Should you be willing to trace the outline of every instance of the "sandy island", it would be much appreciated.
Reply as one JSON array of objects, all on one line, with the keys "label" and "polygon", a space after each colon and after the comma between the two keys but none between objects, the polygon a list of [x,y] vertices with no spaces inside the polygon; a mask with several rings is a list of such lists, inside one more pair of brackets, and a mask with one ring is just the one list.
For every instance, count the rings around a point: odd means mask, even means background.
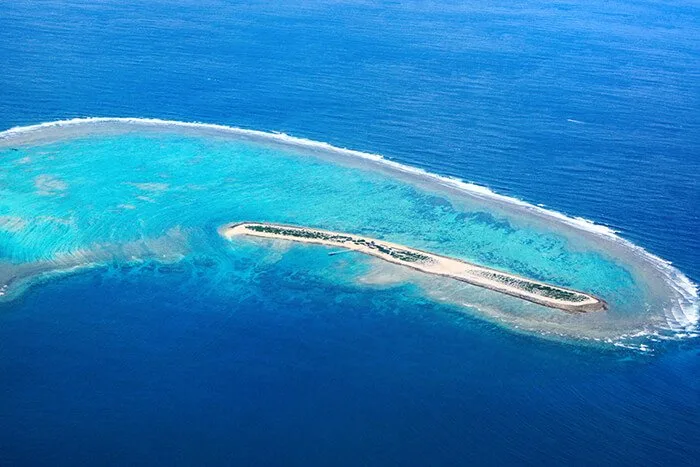
[{"label": "sandy island", "polygon": [[585,293],[540,282],[512,274],[480,266],[460,260],[415,249],[392,243],[360,236],[305,227],[266,223],[246,223],[227,224],[220,229],[220,233],[229,240],[236,236],[249,236],[327,245],[357,251],[426,273],[449,277],[453,279],[492,290],[545,306],[570,312],[581,313],[607,310],[607,303],[603,300]]}]

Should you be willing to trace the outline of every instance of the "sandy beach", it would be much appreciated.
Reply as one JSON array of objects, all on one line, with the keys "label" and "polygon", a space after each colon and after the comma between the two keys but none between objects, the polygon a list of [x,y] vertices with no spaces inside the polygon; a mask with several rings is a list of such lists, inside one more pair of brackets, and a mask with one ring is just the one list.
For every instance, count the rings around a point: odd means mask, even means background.
[{"label": "sandy beach", "polygon": [[237,236],[249,236],[324,245],[352,250],[374,256],[393,263],[408,267],[425,273],[443,276],[499,292],[548,307],[575,313],[581,313],[607,310],[607,305],[605,301],[589,294],[545,283],[452,258],[380,240],[355,235],[305,227],[266,223],[237,223],[226,225],[220,228],[221,235],[230,240]]}]

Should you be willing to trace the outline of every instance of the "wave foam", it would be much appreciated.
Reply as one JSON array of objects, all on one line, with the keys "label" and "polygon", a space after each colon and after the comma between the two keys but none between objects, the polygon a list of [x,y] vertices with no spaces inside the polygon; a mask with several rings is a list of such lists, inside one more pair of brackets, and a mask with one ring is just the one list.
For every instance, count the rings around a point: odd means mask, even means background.
[{"label": "wave foam", "polygon": [[524,208],[532,212],[558,221],[580,230],[611,240],[635,252],[656,269],[677,293],[677,304],[666,311],[667,322],[670,329],[686,335],[695,335],[700,319],[700,310],[697,287],[692,281],[669,262],[655,255],[619,236],[617,232],[609,227],[581,217],[573,217],[563,213],[532,204],[517,198],[496,193],[487,187],[452,177],[443,176],[387,159],[381,155],[339,147],[326,142],[321,142],[277,132],[268,132],[210,123],[177,121],[152,118],[120,117],[84,117],[16,127],[0,132],[0,140],[7,140],[14,136],[40,131],[44,129],[105,123],[123,123],[144,126],[156,126],[214,130],[232,135],[252,137],[289,145],[318,150],[359,158],[382,164],[397,171],[427,179],[440,185],[465,192],[473,196],[498,201],[505,204]]}]

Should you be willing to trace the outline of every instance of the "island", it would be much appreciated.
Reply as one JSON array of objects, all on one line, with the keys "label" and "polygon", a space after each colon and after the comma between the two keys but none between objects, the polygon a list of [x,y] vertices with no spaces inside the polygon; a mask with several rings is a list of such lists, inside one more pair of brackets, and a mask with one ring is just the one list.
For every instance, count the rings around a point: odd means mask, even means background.
[{"label": "island", "polygon": [[241,222],[223,226],[219,230],[222,236],[230,240],[237,236],[247,236],[325,245],[356,251],[377,257],[386,261],[408,267],[424,273],[443,276],[505,294],[548,307],[574,313],[583,313],[607,310],[607,304],[604,300],[582,292],[533,280],[513,274],[470,263],[462,260],[432,253],[381,240],[350,234],[305,227],[271,223]]}]

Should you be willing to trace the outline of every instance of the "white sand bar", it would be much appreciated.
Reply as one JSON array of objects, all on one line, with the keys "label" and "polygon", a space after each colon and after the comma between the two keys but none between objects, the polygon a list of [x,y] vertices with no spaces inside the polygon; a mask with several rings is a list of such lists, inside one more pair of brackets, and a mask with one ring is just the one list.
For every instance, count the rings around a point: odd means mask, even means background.
[{"label": "white sand bar", "polygon": [[227,224],[220,229],[220,233],[229,240],[236,236],[248,236],[311,243],[343,248],[368,254],[399,265],[406,266],[425,273],[449,277],[453,279],[492,290],[545,306],[571,312],[581,313],[607,310],[606,301],[585,293],[533,280],[512,274],[476,265],[468,262],[423,251],[388,242],[355,235],[297,226],[267,223],[246,223]]}]

